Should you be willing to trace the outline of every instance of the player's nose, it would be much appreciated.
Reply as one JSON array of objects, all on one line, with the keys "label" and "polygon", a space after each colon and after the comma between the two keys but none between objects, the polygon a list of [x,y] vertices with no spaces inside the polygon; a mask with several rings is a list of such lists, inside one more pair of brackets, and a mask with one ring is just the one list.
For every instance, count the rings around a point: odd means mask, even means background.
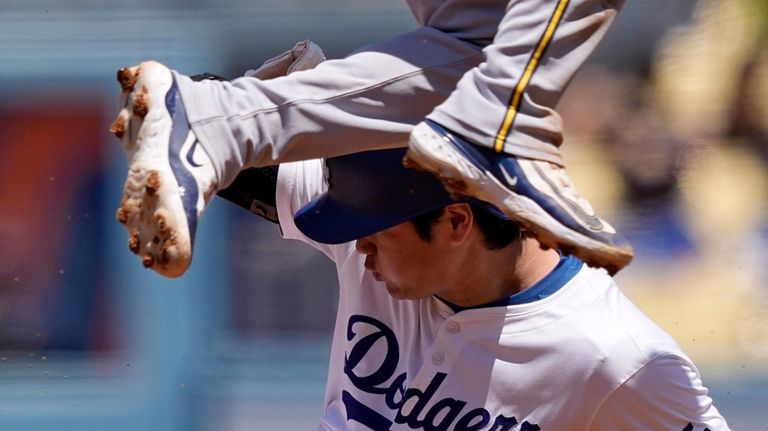
[{"label": "player's nose", "polygon": [[369,237],[362,237],[355,242],[355,247],[358,252],[365,255],[372,255],[375,251],[375,246]]}]

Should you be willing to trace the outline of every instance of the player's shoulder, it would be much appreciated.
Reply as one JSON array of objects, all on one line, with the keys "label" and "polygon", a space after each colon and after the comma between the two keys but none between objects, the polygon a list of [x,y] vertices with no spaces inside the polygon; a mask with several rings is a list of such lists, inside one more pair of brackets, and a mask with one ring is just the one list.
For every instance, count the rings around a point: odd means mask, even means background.
[{"label": "player's shoulder", "polygon": [[582,310],[589,324],[582,327],[580,358],[572,356],[572,361],[590,361],[591,366],[581,369],[590,375],[587,379],[588,393],[604,398],[599,413],[590,429],[683,429],[689,423],[704,424],[700,429],[725,430],[729,429],[710,399],[694,364],[670,335],[634,304],[619,288],[613,278],[603,271],[586,267],[579,273],[578,286],[584,296],[591,297],[590,306]]},{"label": "player's shoulder", "polygon": [[573,319],[579,323],[572,326],[580,328],[578,334],[585,347],[585,354],[601,358],[600,363],[605,372],[619,374],[639,369],[655,358],[668,355],[686,357],[679,346],[670,335],[634,304],[619,288],[613,278],[604,271],[585,266],[575,278],[573,289],[578,289],[583,298],[584,304]]}]

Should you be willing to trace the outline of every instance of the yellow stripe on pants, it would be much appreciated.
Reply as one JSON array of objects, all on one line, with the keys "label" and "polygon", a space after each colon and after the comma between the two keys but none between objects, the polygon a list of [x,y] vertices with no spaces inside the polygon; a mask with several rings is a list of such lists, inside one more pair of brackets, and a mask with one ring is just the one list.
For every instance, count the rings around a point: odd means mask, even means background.
[{"label": "yellow stripe on pants", "polygon": [[521,103],[523,94],[544,53],[548,47],[569,3],[569,0],[559,0],[556,8],[543,34],[527,64],[524,72],[515,88],[502,124],[496,136],[494,146],[495,151],[502,152],[504,147],[505,142],[518,111]]}]

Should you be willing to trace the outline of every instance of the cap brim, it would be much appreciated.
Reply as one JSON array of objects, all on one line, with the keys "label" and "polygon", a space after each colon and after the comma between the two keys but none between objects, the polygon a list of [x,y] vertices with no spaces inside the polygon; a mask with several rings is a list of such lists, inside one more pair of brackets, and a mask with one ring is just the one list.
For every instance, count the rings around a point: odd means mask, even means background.
[{"label": "cap brim", "polygon": [[323,194],[313,200],[298,211],[294,217],[294,221],[298,229],[311,240],[321,243],[330,244],[339,244],[355,240],[378,232],[400,224],[429,211],[444,207],[448,202],[441,202],[429,207],[421,208],[417,213],[411,212],[400,215],[389,214],[383,215],[359,210],[336,201],[327,194]]}]

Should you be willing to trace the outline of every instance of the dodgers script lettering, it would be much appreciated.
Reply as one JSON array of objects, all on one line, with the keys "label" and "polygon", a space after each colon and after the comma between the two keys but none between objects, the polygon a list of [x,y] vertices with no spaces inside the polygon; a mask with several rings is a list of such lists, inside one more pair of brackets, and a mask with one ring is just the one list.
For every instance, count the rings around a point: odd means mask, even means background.
[{"label": "dodgers script lettering", "polygon": [[[467,401],[457,398],[447,397],[436,400],[436,395],[449,374],[436,372],[425,388],[406,388],[407,373],[396,374],[400,352],[399,345],[394,332],[382,322],[369,316],[354,315],[348,320],[347,333],[348,349],[345,359],[344,372],[354,387],[366,394],[372,394],[383,398],[384,403],[376,405],[387,407],[388,411],[379,411],[360,401],[348,391],[342,392],[342,399],[349,421],[355,421],[375,431],[387,431],[395,429],[423,429],[427,431],[478,431],[482,429],[492,431],[509,431],[519,424],[519,431],[540,431],[540,426],[525,421],[520,425],[517,418],[499,413],[494,414],[482,406],[469,406]],[[371,371],[369,362],[374,346],[378,346],[375,361],[379,367]],[[361,363],[367,363],[366,372],[362,371]],[[381,356],[381,346],[385,354]]]}]

